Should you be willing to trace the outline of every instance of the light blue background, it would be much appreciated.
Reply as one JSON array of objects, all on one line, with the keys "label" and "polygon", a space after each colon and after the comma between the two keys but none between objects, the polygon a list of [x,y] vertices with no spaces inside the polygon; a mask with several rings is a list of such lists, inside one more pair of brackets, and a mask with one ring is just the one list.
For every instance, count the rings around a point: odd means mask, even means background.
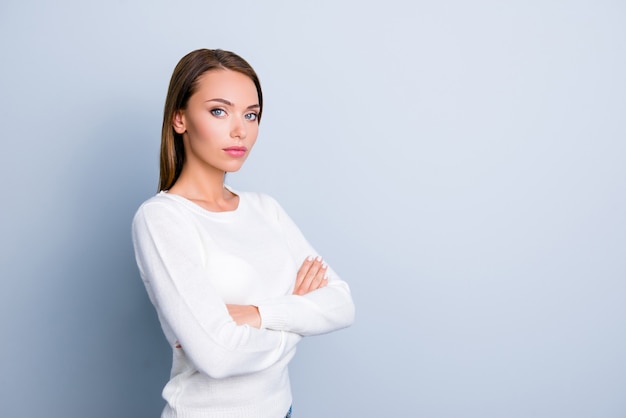
[{"label": "light blue background", "polygon": [[3,1],[0,5],[0,92],[2,208],[0,217],[1,415],[7,417],[157,417],[163,404],[159,394],[169,374],[170,354],[135,268],[129,225],[137,206],[156,191],[161,111],[171,71],[183,54],[200,47],[231,49],[251,61],[261,78],[267,100],[258,145],[242,172],[229,175],[229,183],[237,189],[264,191],[276,196],[321,253],[352,286],[358,320],[349,330],[303,341],[292,368],[296,418],[345,417],[626,417],[626,5],[620,1],[446,1],[322,2]]}]

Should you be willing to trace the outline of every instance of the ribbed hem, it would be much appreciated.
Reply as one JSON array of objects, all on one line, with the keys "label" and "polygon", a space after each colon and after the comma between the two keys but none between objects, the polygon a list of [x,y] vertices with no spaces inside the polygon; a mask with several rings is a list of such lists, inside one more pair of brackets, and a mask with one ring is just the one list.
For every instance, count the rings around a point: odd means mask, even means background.
[{"label": "ribbed hem", "polygon": [[290,390],[265,399],[262,403],[252,405],[242,406],[235,408],[203,408],[201,409],[178,407],[174,409],[168,404],[162,412],[161,418],[280,418],[285,417],[292,403]]}]

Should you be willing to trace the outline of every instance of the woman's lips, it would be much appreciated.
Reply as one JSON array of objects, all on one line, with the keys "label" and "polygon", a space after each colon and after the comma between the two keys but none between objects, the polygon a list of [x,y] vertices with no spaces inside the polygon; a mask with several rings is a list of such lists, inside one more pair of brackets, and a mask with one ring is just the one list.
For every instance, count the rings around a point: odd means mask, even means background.
[{"label": "woman's lips", "polygon": [[232,146],[234,147],[229,147],[224,149],[225,152],[229,155],[233,157],[240,157],[244,156],[248,148],[244,147],[240,147]]}]

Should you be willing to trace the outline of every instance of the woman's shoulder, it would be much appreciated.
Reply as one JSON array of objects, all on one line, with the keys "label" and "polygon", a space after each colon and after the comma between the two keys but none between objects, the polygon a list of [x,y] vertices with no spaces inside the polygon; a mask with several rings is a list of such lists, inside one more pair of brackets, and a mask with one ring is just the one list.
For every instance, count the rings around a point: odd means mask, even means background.
[{"label": "woman's shoulder", "polygon": [[273,204],[277,203],[275,199],[267,193],[252,191],[234,191],[234,193],[242,197],[247,200],[262,204],[272,203]]},{"label": "woman's shoulder", "polygon": [[250,204],[253,205],[268,209],[275,208],[279,206],[279,204],[275,198],[270,195],[266,193],[253,191],[238,191],[230,190],[232,191]]},{"label": "woman's shoulder", "polygon": [[171,207],[176,205],[176,201],[172,197],[172,195],[168,195],[168,193],[164,191],[161,191],[146,200],[140,205],[138,210],[142,210],[143,208],[155,206],[160,206]]},{"label": "woman's shoulder", "polygon": [[239,195],[242,200],[245,201],[245,205],[272,218],[280,217],[280,214],[283,210],[277,200],[272,196],[266,193],[251,191],[240,191],[230,190]]},{"label": "woman's shoulder", "polygon": [[174,212],[180,212],[181,208],[181,203],[172,195],[168,195],[167,192],[161,191],[143,202],[136,211],[135,218],[142,216],[147,217],[171,216]]}]

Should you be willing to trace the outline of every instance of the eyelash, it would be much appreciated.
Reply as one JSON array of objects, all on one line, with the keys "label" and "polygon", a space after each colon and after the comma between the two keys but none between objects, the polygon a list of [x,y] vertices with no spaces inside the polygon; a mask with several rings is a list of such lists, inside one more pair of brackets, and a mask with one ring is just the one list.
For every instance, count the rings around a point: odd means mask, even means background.
[{"label": "eyelash", "polygon": [[[210,112],[213,116],[218,117],[223,117],[226,112],[225,110],[220,108],[215,108],[217,109],[211,109]],[[258,118],[258,114],[254,112],[244,114],[244,118],[249,121],[256,121]]]}]

